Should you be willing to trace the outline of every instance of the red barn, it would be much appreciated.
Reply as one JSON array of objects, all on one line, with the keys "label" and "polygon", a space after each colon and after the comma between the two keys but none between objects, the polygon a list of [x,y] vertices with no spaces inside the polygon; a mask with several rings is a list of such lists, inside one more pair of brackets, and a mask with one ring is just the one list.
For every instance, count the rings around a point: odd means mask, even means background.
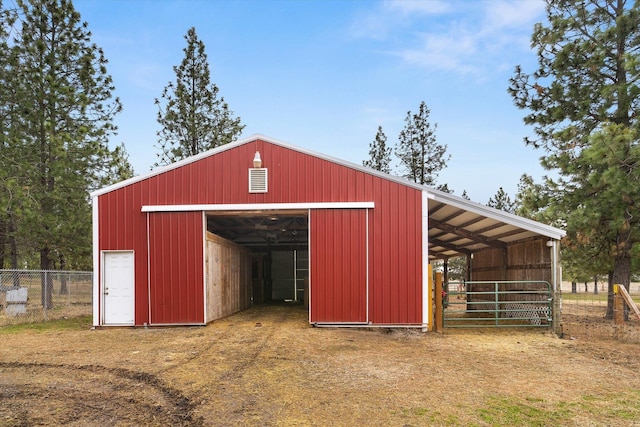
[{"label": "red barn", "polygon": [[268,300],[304,302],[309,308],[309,322],[318,325],[373,325],[430,327],[432,317],[431,288],[428,271],[430,259],[473,253],[532,239],[556,240],[562,237],[562,231],[356,165],[258,135],[229,144],[92,193],[94,233],[94,326],[125,325],[201,325]]}]

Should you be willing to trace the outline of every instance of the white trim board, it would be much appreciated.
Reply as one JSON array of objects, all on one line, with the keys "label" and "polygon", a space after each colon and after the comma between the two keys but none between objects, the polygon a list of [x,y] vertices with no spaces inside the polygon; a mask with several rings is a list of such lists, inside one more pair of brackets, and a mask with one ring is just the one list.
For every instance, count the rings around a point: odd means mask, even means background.
[{"label": "white trim board", "polygon": [[142,206],[141,212],[182,212],[205,211],[252,211],[273,210],[328,209],[371,209],[375,207],[374,202],[321,202],[317,203],[277,203],[255,204],[207,204],[185,205],[146,205]]},{"label": "white trim board", "polygon": [[429,277],[429,267],[430,263],[429,256],[429,248],[428,227],[429,223],[428,218],[428,203],[430,196],[426,191],[422,191],[422,237],[421,241],[422,251],[422,323],[426,332],[431,325],[433,316],[430,302],[431,291]]},{"label": "white trim board", "polygon": [[[100,295],[100,290],[102,286],[100,273],[101,271],[99,243],[99,202],[98,198],[92,198],[92,245],[93,273],[93,290],[92,292],[94,304],[92,309],[93,321],[93,327],[102,326],[102,303]],[[99,302],[98,305],[94,302]]]}]

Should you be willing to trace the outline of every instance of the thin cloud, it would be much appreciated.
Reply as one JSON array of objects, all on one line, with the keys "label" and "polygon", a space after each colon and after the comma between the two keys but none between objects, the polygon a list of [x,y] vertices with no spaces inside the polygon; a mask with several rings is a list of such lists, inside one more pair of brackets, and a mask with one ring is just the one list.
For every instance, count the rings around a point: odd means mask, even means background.
[{"label": "thin cloud", "polygon": [[472,34],[457,31],[453,31],[447,34],[431,33],[423,33],[419,35],[419,45],[411,48],[397,50],[394,54],[403,59],[406,63],[433,70],[454,71],[459,74],[468,74],[477,71],[477,66],[467,61],[469,57],[473,57],[478,54],[479,48],[477,40]]},{"label": "thin cloud", "polygon": [[528,42],[534,23],[544,16],[544,2],[540,0],[509,1],[499,0],[471,2],[443,1],[408,1],[392,0],[385,2],[375,10],[361,16],[359,22],[363,31],[359,35],[375,40],[384,47],[379,50],[402,59],[407,64],[435,71],[453,72],[460,75],[472,75],[485,76],[500,63],[509,62],[508,57],[513,50],[521,51],[528,48]]},{"label": "thin cloud", "polygon": [[376,40],[384,40],[398,30],[411,26],[416,17],[435,16],[448,13],[454,10],[449,1],[441,0],[386,0],[379,4],[370,3],[375,7],[360,12],[351,26],[350,32],[353,37],[360,38],[368,38]]},{"label": "thin cloud", "polygon": [[452,4],[450,1],[438,0],[432,0],[428,1],[420,0],[388,0],[383,3],[384,10],[394,12],[399,12],[406,15],[410,14],[431,15],[437,15],[450,12],[453,10]]},{"label": "thin cloud", "polygon": [[500,0],[491,1],[483,2],[484,7],[485,27],[494,31],[506,28],[519,29],[526,28],[530,33],[532,23],[543,14],[545,7],[545,2],[537,0],[517,1],[519,2]]}]

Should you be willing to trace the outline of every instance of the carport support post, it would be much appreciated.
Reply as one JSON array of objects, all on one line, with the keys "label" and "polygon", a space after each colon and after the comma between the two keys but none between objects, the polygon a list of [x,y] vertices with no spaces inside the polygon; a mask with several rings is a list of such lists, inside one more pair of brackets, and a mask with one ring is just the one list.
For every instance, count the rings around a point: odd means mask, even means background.
[{"label": "carport support post", "polygon": [[443,331],[443,287],[442,272],[436,272],[435,275],[435,317],[434,322],[435,328],[435,332],[442,333]]},{"label": "carport support post", "polygon": [[560,285],[562,282],[562,272],[560,264],[560,249],[559,241],[555,240],[549,240],[546,245],[550,247],[551,255],[552,281],[552,325],[554,333],[558,336],[561,336],[562,332],[561,315],[561,302],[562,294]]}]

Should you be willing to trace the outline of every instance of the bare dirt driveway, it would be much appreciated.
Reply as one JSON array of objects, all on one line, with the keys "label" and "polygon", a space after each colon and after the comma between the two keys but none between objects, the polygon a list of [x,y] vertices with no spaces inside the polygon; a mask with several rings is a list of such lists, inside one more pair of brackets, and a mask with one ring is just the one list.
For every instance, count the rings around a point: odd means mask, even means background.
[{"label": "bare dirt driveway", "polygon": [[310,328],[304,309],[290,306],[264,306],[251,309],[203,327],[91,330],[86,319],[70,329],[48,327],[43,330],[0,328],[0,426],[64,425],[305,426],[543,425],[640,425],[640,346],[634,342],[560,339],[541,329],[495,330],[491,329],[447,330],[443,335],[406,330]]}]

